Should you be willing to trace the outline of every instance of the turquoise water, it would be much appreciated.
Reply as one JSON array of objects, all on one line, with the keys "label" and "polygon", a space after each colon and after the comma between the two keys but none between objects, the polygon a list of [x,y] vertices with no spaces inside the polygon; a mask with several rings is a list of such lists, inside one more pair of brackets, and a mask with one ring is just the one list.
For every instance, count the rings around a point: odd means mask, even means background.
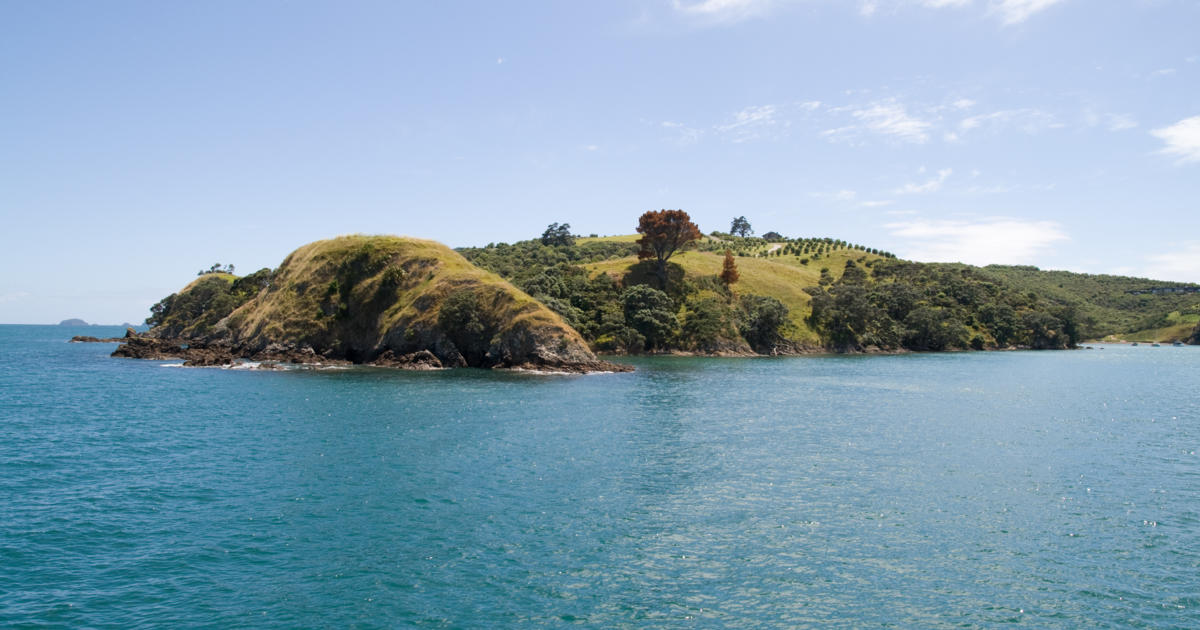
[{"label": "turquoise water", "polygon": [[64,344],[72,334],[121,334],[119,329],[0,326],[0,627],[147,627],[721,627],[1200,627],[1200,348],[1107,347],[1103,350],[777,359],[637,359],[635,374],[568,376],[500,374],[474,370],[416,373],[370,369],[276,372],[165,368],[162,362],[110,359],[111,344]]}]

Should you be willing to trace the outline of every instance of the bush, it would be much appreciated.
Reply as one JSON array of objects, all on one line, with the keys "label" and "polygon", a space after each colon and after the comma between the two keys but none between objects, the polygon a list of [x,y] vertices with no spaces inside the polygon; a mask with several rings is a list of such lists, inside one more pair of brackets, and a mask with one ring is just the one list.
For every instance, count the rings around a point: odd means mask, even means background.
[{"label": "bush", "polygon": [[740,302],[741,312],[740,331],[743,337],[758,353],[770,353],[784,340],[783,330],[786,325],[789,311],[778,299],[766,296],[744,295]]},{"label": "bush", "polygon": [[625,290],[621,298],[626,324],[644,338],[646,349],[656,349],[664,347],[678,327],[674,306],[669,296],[664,292],[645,285],[635,285]]}]

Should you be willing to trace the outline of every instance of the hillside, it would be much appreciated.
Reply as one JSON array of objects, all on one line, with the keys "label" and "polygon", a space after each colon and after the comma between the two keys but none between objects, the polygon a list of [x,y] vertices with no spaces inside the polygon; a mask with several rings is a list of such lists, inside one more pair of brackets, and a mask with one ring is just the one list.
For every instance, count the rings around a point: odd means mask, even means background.
[{"label": "hillside", "polygon": [[436,242],[391,236],[348,236],[307,244],[289,255],[275,271],[264,269],[244,277],[207,273],[154,306],[147,322],[154,328],[138,342],[118,348],[116,356],[180,354],[208,363],[241,358],[434,366],[515,367],[575,370],[621,369],[597,360],[578,333],[558,315],[496,275],[477,268],[454,251]]},{"label": "hillside", "polygon": [[[715,232],[669,259],[669,280],[665,293],[648,265],[637,258],[637,235],[579,238],[552,245],[536,240],[460,250],[468,259],[507,278],[563,316],[597,349],[608,351],[792,352],[820,348],[833,350],[995,348],[1014,347],[1055,348],[1071,346],[1083,339],[1115,335],[1187,337],[1200,320],[1200,293],[1176,293],[1196,286],[1139,279],[1041,271],[1034,268],[910,262],[897,259],[889,253],[828,238],[743,238]],[[740,278],[729,286],[719,281],[726,249],[732,253]]]},{"label": "hillside", "polygon": [[1033,292],[1057,303],[1075,306],[1083,319],[1085,337],[1093,339],[1107,338],[1134,341],[1169,341],[1186,339],[1194,326],[1200,322],[1200,285],[1120,276],[1041,270],[1035,267],[991,265],[983,268],[986,272],[1002,278],[1023,290]]}]

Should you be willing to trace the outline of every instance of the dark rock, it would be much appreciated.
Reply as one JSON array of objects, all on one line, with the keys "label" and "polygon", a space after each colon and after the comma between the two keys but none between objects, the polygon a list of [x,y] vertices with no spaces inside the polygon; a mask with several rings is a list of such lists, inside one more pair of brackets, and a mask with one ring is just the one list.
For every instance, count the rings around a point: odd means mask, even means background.
[{"label": "dark rock", "polygon": [[392,350],[387,350],[370,363],[382,367],[392,367],[413,370],[428,370],[441,369],[445,367],[439,358],[427,349],[397,356]]}]

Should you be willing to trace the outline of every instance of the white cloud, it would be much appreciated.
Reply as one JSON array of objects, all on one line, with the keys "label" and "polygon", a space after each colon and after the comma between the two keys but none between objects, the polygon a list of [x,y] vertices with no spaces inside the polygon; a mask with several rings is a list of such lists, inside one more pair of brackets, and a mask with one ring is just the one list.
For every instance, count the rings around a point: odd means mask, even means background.
[{"label": "white cloud", "polygon": [[921,194],[935,192],[941,188],[943,184],[952,173],[953,169],[948,168],[939,170],[936,177],[921,184],[908,183],[894,190],[893,194]]},{"label": "white cloud", "polygon": [[903,252],[904,257],[919,261],[940,262],[961,262],[978,265],[995,264],[1029,264],[1037,262],[1037,256],[1058,242],[1069,239],[1058,222],[996,217],[972,221],[932,220],[920,219],[891,223],[885,226],[892,235],[907,240],[906,246],[897,249]]},{"label": "white cloud", "polygon": [[766,13],[770,9],[776,4],[773,0],[702,0],[695,2],[684,2],[680,0],[673,0],[673,8],[682,14],[719,21],[737,21]]},{"label": "white cloud", "polygon": [[928,141],[931,124],[908,114],[905,107],[892,98],[865,106],[849,108],[850,113],[856,122],[850,125],[826,130],[821,134],[833,140],[853,139],[865,132],[871,132],[896,138],[900,140],[920,144]]},{"label": "white cloud", "polygon": [[959,99],[953,102],[952,106],[957,109],[967,109],[974,106],[976,102],[970,99]]},{"label": "white cloud", "polygon": [[1022,22],[1034,14],[1044,10],[1063,1],[1064,0],[994,0],[991,4],[991,11],[999,15],[1004,25],[1011,25]]},{"label": "white cloud", "polygon": [[1139,123],[1131,115],[1125,114],[1116,114],[1110,113],[1105,116],[1107,123],[1107,128],[1111,131],[1121,131],[1137,127]]},{"label": "white cloud", "polygon": [[1183,244],[1173,251],[1147,256],[1148,263],[1142,272],[1147,278],[1185,282],[1200,282],[1200,241],[1192,241]]},{"label": "white cloud", "polygon": [[1057,122],[1053,115],[1034,108],[1023,108],[1019,109],[1002,110],[968,117],[963,119],[958,125],[960,133],[982,128],[989,128],[996,130],[1012,127],[1029,134],[1034,134],[1045,129],[1062,127],[1063,125]]},{"label": "white cloud", "polygon": [[702,130],[689,127],[682,123],[670,121],[664,121],[659,124],[664,128],[674,130],[677,134],[675,140],[678,144],[686,146],[696,144],[700,139],[703,134]]},{"label": "white cloud", "polygon": [[1170,155],[1178,156],[1178,163],[1200,162],[1200,116],[1193,116],[1166,127],[1153,130],[1149,133],[1164,141],[1167,145],[1160,152]]},{"label": "white cloud", "polygon": [[1150,73],[1150,77],[1152,78],[1172,75],[1176,73],[1176,68],[1163,68],[1155,70]]},{"label": "white cloud", "polygon": [[[784,6],[798,4],[801,0],[671,0],[671,5],[678,14],[692,18],[719,23],[731,23],[754,17],[764,16]],[[976,0],[858,0],[857,13],[864,18],[872,18],[878,14],[893,14],[906,7],[913,6],[936,10],[952,8],[957,9],[974,6]],[[1063,1],[1059,0],[990,0],[987,4],[987,12],[1000,18],[1004,25],[1013,25],[1024,21],[1033,15]]]},{"label": "white cloud", "polygon": [[719,125],[715,127],[718,132],[729,136],[733,142],[738,143],[758,138],[768,129],[776,125],[776,115],[777,111],[775,105],[765,105],[748,107],[734,114],[733,121],[723,125]]},{"label": "white cloud", "polygon": [[844,202],[853,201],[857,196],[856,191],[845,189],[834,191],[835,192],[818,192],[810,193],[810,196],[814,198],[827,200]]},{"label": "white cloud", "polygon": [[895,202],[892,200],[870,200],[868,201],[862,201],[859,205],[863,207],[867,207],[871,208],[876,207],[882,207],[890,205]]}]

